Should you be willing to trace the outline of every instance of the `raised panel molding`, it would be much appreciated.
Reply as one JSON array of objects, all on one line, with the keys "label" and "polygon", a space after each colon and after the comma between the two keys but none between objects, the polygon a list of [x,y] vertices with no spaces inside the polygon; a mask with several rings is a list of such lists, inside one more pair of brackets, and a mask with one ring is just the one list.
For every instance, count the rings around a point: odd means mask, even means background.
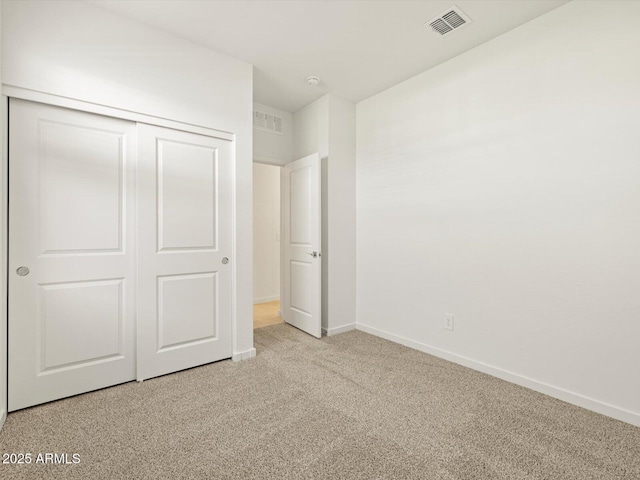
[{"label": "raised panel molding", "polygon": [[125,278],[104,280],[40,285],[38,351],[39,375],[57,372],[66,369],[83,367],[92,364],[123,358],[124,283]]},{"label": "raised panel molding", "polygon": [[124,208],[126,160],[124,153],[125,137],[121,132],[112,132],[83,126],[67,124],[48,120],[40,120],[38,130],[40,172],[39,191],[42,212],[40,230],[41,251],[43,255],[57,254],[112,253],[122,253],[124,244]]},{"label": "raised panel molding", "polygon": [[158,139],[157,151],[158,213],[158,235],[157,244],[159,252],[191,250],[216,250],[218,230],[218,160],[217,149],[205,146],[162,139]]},{"label": "raised panel molding", "polygon": [[310,245],[311,239],[311,226],[309,223],[309,213],[310,208],[309,199],[306,193],[309,189],[311,171],[311,167],[307,167],[291,172],[290,176],[291,202],[290,206],[291,210],[290,228],[291,234],[291,244],[300,245]]},{"label": "raised panel molding", "polygon": [[218,315],[217,316],[218,288],[216,271],[205,273],[161,276],[157,278],[158,298],[158,352],[191,346],[195,344],[216,340]]},{"label": "raised panel molding", "polygon": [[291,292],[291,308],[310,316],[311,305],[312,299],[307,288],[304,288],[310,280],[311,276],[311,268],[310,264],[297,261],[291,261],[290,266],[291,267],[290,272],[291,284],[290,288]]}]

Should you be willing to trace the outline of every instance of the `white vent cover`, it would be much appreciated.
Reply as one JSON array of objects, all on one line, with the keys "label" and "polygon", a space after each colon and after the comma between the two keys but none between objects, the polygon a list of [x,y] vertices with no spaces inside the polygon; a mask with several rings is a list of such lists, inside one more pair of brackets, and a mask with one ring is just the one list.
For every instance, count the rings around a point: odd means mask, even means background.
[{"label": "white vent cover", "polygon": [[263,131],[279,135],[283,135],[283,121],[281,117],[271,114],[255,110],[253,113],[253,124],[254,128]]},{"label": "white vent cover", "polygon": [[461,9],[456,6],[453,6],[437,17],[426,23],[434,32],[442,36],[446,35],[459,28],[471,22],[471,20]]}]

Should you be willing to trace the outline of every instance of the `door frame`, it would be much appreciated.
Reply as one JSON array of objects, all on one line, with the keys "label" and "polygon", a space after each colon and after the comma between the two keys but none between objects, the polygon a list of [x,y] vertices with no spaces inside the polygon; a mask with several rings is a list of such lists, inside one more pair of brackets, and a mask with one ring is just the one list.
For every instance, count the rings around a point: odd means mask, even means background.
[{"label": "door frame", "polygon": [[[282,307],[282,301],[284,290],[284,280],[283,276],[284,254],[283,240],[284,228],[284,202],[282,194],[282,174],[285,164],[279,163],[279,161],[271,158],[254,154],[252,164],[260,164],[278,168],[280,177],[280,197],[279,201],[280,217],[280,259],[279,298],[280,306],[278,314],[284,321],[284,313]],[[255,260],[252,267],[252,283],[255,267]],[[252,217],[256,214],[252,210]],[[252,185],[253,187],[254,180],[252,176]]]},{"label": "door frame", "polygon": [[[291,160],[284,163],[280,159],[259,155],[254,155],[252,163],[266,165],[279,168],[280,172],[280,278],[280,308],[278,313],[285,323],[288,323],[285,317],[285,309],[283,307],[283,299],[286,293],[284,274],[285,262],[285,200],[286,202],[284,187],[284,174],[286,165],[296,160]],[[324,193],[325,187],[321,184],[321,229],[322,233],[320,250],[321,254],[321,267],[322,282],[326,282],[326,256],[324,252],[326,251],[325,242],[325,218],[326,212],[325,197]],[[320,157],[320,169],[321,183],[326,181],[326,174],[324,171],[326,164]],[[324,291],[324,286],[321,285],[321,307],[322,315],[325,315]],[[321,317],[321,329],[322,335],[326,335],[327,332]],[[315,153],[298,159],[298,160],[315,155]]]},{"label": "door frame", "polygon": [[236,352],[238,330],[243,327],[238,324],[237,311],[237,239],[237,180],[236,133],[214,129],[196,124],[192,124],[88,102],[3,84],[0,103],[0,131],[2,146],[0,169],[0,227],[2,231],[0,238],[0,430],[7,416],[8,394],[8,366],[7,362],[8,350],[7,328],[9,319],[7,315],[8,289],[8,191],[9,187],[8,164],[9,97],[90,113],[198,134],[231,141],[233,154],[232,193],[232,245],[230,255],[232,266],[232,306],[231,311],[232,333],[232,360],[237,361],[255,357],[255,348],[245,352]]},{"label": "door frame", "polygon": [[[278,167],[280,170],[280,309],[278,310],[278,314],[286,324],[284,316],[284,311],[282,308],[282,298],[284,294],[284,276],[283,272],[284,264],[284,241],[282,240],[284,237],[284,198],[282,195],[282,172],[284,172],[284,166],[288,163],[282,163],[282,160],[278,158],[269,157],[262,155],[253,155],[253,163],[258,163],[262,165],[268,165],[271,167]],[[253,200],[253,184],[254,180],[253,175],[253,168],[252,166],[251,189],[251,197]],[[251,272],[251,278],[253,281],[253,272]],[[253,210],[251,214],[255,214]],[[253,235],[253,229],[251,234]]]}]

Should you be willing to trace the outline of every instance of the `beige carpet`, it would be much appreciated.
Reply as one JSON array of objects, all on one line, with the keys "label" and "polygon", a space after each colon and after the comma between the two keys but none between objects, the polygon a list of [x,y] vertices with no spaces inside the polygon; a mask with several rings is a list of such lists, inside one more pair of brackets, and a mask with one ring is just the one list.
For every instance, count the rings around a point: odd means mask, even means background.
[{"label": "beige carpet", "polygon": [[306,478],[327,479],[640,479],[640,429],[360,332],[352,332],[317,340],[284,324],[255,330],[258,357],[238,364],[226,361],[147,381],[119,386],[10,414],[0,438],[0,452],[80,453],[81,464],[68,466],[0,465],[0,478],[110,479],[302,479]]}]

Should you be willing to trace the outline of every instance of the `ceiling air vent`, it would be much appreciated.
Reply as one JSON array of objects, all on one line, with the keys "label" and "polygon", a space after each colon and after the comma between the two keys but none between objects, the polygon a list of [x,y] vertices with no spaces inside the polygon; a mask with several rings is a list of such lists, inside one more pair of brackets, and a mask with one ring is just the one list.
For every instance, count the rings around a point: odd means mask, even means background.
[{"label": "ceiling air vent", "polygon": [[254,128],[263,131],[279,135],[283,135],[283,121],[281,117],[271,114],[255,110],[253,113],[253,124]]},{"label": "ceiling air vent", "polygon": [[433,31],[440,35],[445,35],[466,24],[471,23],[471,19],[457,7],[453,6],[437,17],[428,22],[427,23]]}]

